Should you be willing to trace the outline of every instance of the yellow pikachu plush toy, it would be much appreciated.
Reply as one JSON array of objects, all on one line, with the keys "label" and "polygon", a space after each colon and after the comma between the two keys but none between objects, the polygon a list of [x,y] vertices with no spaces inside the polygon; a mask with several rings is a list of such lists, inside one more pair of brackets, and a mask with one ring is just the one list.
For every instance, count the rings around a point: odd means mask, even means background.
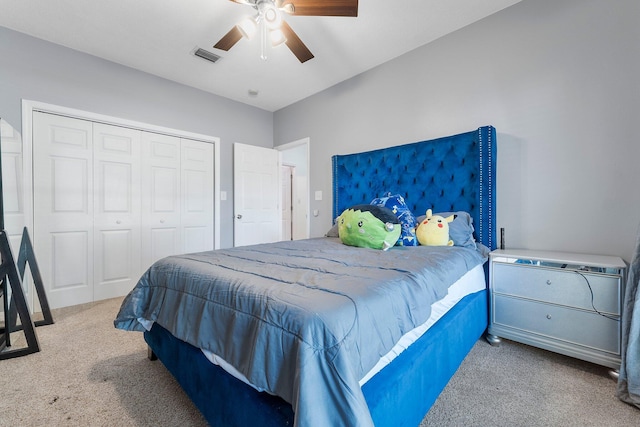
[{"label": "yellow pikachu plush toy", "polygon": [[453,221],[455,217],[453,214],[445,218],[438,215],[432,215],[432,210],[428,209],[426,213],[426,218],[420,223],[416,229],[416,235],[418,240],[421,245],[430,246],[453,246],[454,242],[449,239],[449,223]]}]

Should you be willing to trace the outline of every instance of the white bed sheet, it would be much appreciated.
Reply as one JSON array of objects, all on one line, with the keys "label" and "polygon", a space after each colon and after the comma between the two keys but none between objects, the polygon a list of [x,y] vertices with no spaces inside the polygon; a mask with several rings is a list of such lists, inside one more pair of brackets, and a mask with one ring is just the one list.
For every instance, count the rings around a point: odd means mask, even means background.
[{"label": "white bed sheet", "polygon": [[[484,269],[482,265],[478,265],[463,276],[457,281],[449,287],[447,296],[432,305],[431,315],[426,322],[405,334],[391,350],[379,360],[379,361],[359,382],[361,386],[387,365],[419,338],[435,323],[464,297],[470,294],[477,292],[486,288]],[[207,350],[201,350],[208,360],[221,367],[228,373],[259,391],[265,391],[249,382],[246,377],[223,359],[217,355]]]}]

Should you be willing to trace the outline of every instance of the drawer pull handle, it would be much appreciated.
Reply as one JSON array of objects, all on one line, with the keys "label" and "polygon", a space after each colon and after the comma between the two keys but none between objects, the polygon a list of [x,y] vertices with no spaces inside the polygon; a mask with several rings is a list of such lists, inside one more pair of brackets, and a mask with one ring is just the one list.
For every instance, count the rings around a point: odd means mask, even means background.
[{"label": "drawer pull handle", "polygon": [[547,319],[551,319],[551,315],[547,314],[546,317]]},{"label": "drawer pull handle", "polygon": [[551,281],[549,280],[547,280],[546,283],[547,285],[551,285]]}]

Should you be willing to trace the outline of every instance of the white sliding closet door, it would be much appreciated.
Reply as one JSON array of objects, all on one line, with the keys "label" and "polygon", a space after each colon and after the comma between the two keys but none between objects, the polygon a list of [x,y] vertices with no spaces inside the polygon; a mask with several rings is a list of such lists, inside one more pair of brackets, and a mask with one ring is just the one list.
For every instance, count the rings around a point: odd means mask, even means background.
[{"label": "white sliding closet door", "polygon": [[140,131],[116,126],[93,123],[93,139],[94,143],[93,158],[94,190],[93,188],[94,217],[94,301],[124,295],[133,288],[140,276],[140,255],[141,239],[140,235],[141,211],[140,176],[141,170]]},{"label": "white sliding closet door", "polygon": [[213,145],[204,142],[181,139],[181,180],[182,184],[181,205],[182,245],[182,252],[186,253],[212,250],[214,246],[213,201]]},{"label": "white sliding closet door", "polygon": [[158,259],[175,254],[211,250],[214,246],[214,144],[41,112],[33,112],[34,244],[51,309],[125,295],[132,289],[146,269]]},{"label": "white sliding closet door", "polygon": [[143,198],[142,203],[142,269],[146,270],[152,263],[164,257],[180,253],[181,249],[180,194],[181,190],[180,179],[180,139],[172,136],[142,132],[142,162],[143,166],[142,185]]},{"label": "white sliding closet door", "polygon": [[154,262],[164,257],[176,254],[212,250],[214,246],[213,201],[214,186],[213,167],[213,145],[209,143],[150,133],[142,133],[143,161],[142,196],[142,264],[143,270],[147,268]]},{"label": "white sliding closet door", "polygon": [[93,124],[89,122],[45,113],[33,112],[34,213],[34,244],[49,303],[52,308],[84,303],[93,301],[93,250],[94,246],[93,237]]}]

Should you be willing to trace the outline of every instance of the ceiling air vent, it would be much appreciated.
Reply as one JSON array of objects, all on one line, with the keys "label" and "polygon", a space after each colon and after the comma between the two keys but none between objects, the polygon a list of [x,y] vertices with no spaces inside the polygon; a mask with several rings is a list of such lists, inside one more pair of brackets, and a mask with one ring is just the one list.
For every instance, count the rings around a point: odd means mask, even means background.
[{"label": "ceiling air vent", "polygon": [[199,48],[193,53],[197,56],[214,63],[218,61],[221,57],[211,52],[205,50],[201,48]]}]

